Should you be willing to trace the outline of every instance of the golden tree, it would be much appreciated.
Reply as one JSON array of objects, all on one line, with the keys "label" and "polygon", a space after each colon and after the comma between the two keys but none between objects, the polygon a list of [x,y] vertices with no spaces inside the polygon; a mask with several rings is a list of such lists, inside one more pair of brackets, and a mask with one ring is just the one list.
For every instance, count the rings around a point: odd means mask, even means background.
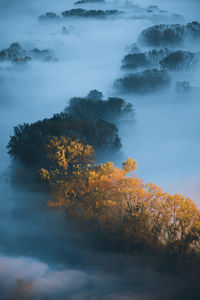
[{"label": "golden tree", "polygon": [[40,171],[41,177],[50,185],[52,192],[52,200],[47,203],[52,207],[62,207],[66,209],[69,214],[81,219],[88,221],[94,220],[105,232],[108,235],[113,234],[115,238],[128,245],[139,245],[179,255],[194,250],[199,252],[200,230],[200,213],[193,201],[181,195],[170,195],[164,192],[153,183],[144,184],[142,180],[137,177],[133,174],[127,175],[137,169],[137,162],[130,158],[122,164],[122,168],[115,167],[113,163],[109,162],[98,165],[94,165],[94,152],[92,146],[86,146],[78,141],[74,141],[61,137],[52,139],[47,146],[47,156],[50,162],[50,170],[42,169]]}]

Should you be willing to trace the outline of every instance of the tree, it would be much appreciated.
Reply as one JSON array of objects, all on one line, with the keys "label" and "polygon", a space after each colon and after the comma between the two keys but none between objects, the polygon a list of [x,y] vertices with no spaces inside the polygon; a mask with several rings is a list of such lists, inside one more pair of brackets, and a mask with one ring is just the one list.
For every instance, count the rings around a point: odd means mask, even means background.
[{"label": "tree", "polygon": [[70,99],[69,103],[61,113],[55,115],[51,118],[41,120],[31,124],[24,123],[19,125],[14,128],[14,134],[10,138],[7,148],[10,155],[14,160],[19,160],[25,165],[32,168],[45,167],[47,162],[44,152],[44,145],[53,137],[59,137],[64,136],[75,140],[79,140],[86,145],[88,144],[94,147],[98,155],[102,150],[105,155],[116,153],[120,150],[121,146],[117,125],[121,122],[130,121],[134,121],[135,114],[132,105],[119,98],[111,97],[106,100],[102,100],[103,94],[97,90],[93,90],[85,97],[75,97]]},{"label": "tree", "polygon": [[130,103],[126,103],[124,99],[116,97],[110,97],[106,100],[103,100],[103,94],[97,90],[93,90],[85,97],[74,97],[70,99],[69,104],[65,108],[63,112],[63,116],[69,116],[77,120],[84,120],[88,119],[93,120],[103,120],[113,124],[118,125],[121,119],[126,120],[134,120],[135,115],[133,107]]},{"label": "tree", "polygon": [[[149,249],[163,253],[167,253],[171,255],[188,256],[194,251],[199,254],[200,246],[200,212],[191,200],[181,195],[172,195],[165,193],[153,183],[144,184],[142,180],[133,175],[126,176],[137,169],[137,164],[135,160],[129,159],[122,164],[122,168],[115,167],[113,163],[109,162],[97,166],[91,158],[94,154],[92,148],[83,148],[83,144],[77,147],[76,143],[70,143],[70,150],[67,156],[65,150],[69,142],[56,140],[52,147],[52,141],[48,147],[50,159],[56,164],[53,169],[41,171],[42,178],[48,182],[52,192],[52,200],[47,203],[51,207],[61,207],[65,209],[69,215],[85,222],[92,222],[97,224],[107,237],[129,248],[136,248]],[[83,162],[79,157],[83,155]],[[69,169],[71,163],[73,167]],[[66,162],[66,158],[70,163]]]},{"label": "tree", "polygon": [[15,160],[18,160],[26,166],[33,168],[37,168],[42,166],[46,166],[48,163],[45,156],[44,145],[54,136],[58,137],[62,136],[69,137],[75,140],[79,139],[81,141],[85,144],[91,145],[98,151],[102,150],[106,153],[115,153],[119,151],[121,144],[118,134],[118,130],[115,125],[103,120],[77,120],[65,115],[60,114],[53,117],[54,118],[46,119],[30,124],[25,123],[17,126],[14,129],[14,135],[10,137],[10,140],[7,147],[9,155]]},{"label": "tree", "polygon": [[152,69],[154,70],[148,69],[145,70],[145,71],[134,73],[129,74],[115,81],[115,86],[117,89],[131,93],[146,93],[155,91],[160,89],[164,87],[168,87],[170,83],[171,78],[169,74],[164,70]]},{"label": "tree", "polygon": [[56,185],[59,181],[68,180],[77,172],[83,169],[94,161],[94,151],[92,147],[88,145],[83,144],[77,140],[73,140],[62,136],[60,138],[52,137],[50,141],[45,146],[45,154],[47,159],[49,163],[49,171],[43,168],[40,169],[41,178],[46,180],[50,180],[51,185]]}]

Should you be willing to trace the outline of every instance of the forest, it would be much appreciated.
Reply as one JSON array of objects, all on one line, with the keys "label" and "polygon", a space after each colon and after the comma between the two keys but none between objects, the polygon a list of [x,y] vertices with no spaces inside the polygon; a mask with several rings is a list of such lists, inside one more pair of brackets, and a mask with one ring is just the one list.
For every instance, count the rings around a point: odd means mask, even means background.
[{"label": "forest", "polygon": [[114,0],[48,1],[32,1],[1,0],[0,21],[1,42],[0,47],[1,127],[1,145],[0,150],[1,170],[0,251],[0,299],[5,300],[152,300],[195,300],[200,298],[200,206],[199,198],[200,188],[199,155],[200,148],[199,129],[199,101],[200,33],[199,12],[200,4],[198,0],[168,0],[165,4],[160,0],[150,1]]}]

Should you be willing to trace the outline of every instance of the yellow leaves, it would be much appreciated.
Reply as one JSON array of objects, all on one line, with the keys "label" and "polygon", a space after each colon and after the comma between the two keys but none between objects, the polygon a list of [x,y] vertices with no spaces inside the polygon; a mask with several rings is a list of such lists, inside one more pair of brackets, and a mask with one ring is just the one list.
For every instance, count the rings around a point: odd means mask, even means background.
[{"label": "yellow leaves", "polygon": [[122,168],[125,172],[125,174],[128,174],[129,173],[137,170],[137,162],[133,159],[129,158],[129,159],[123,162],[122,164]]},{"label": "yellow leaves", "polygon": [[[159,245],[163,247],[169,244],[176,244],[183,240],[189,246],[200,241],[199,235],[200,231],[200,213],[195,204],[190,199],[178,194],[172,195],[165,193],[156,185],[152,183],[145,184],[137,177],[133,177],[125,176],[129,173],[136,170],[137,166],[136,161],[130,158],[122,164],[122,169],[115,167],[112,162],[98,165],[93,165],[94,151],[91,146],[84,145],[78,141],[73,141],[68,138],[63,137],[52,139],[47,146],[48,150],[47,154],[50,164],[50,169],[40,169],[40,177],[47,182],[51,188],[53,200],[48,202],[48,207],[65,207],[70,214],[86,219],[93,219],[103,227],[110,223],[111,231],[118,227],[122,233],[121,238],[130,238],[152,246]],[[190,236],[194,236],[193,240]]]},{"label": "yellow leaves", "polygon": [[40,175],[42,179],[47,180],[45,179],[49,180],[50,178],[50,176],[49,171],[43,168],[41,168],[40,171]]},{"label": "yellow leaves", "polygon": [[133,211],[131,215],[134,217],[139,217],[140,214],[136,211],[134,211],[134,213]]},{"label": "yellow leaves", "polygon": [[103,201],[104,206],[107,207],[107,208],[116,206],[116,202],[111,200],[105,200],[107,201]]},{"label": "yellow leaves", "polygon": [[59,168],[60,167],[67,169],[70,163],[72,165],[78,168],[84,164],[88,164],[94,161],[94,151],[92,147],[88,145],[85,146],[85,145],[80,142],[76,140],[71,140],[70,138],[62,137],[53,137],[46,146],[47,151],[46,155],[50,162],[54,164],[57,164]]}]

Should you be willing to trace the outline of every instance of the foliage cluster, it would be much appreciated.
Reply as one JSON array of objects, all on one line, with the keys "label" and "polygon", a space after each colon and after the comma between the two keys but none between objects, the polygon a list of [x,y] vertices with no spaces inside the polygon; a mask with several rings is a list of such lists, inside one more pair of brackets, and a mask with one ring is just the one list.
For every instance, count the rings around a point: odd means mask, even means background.
[{"label": "foliage cluster", "polygon": [[171,51],[167,48],[161,49],[153,49],[146,52],[142,52],[137,48],[138,50],[130,53],[125,56],[122,61],[122,69],[128,69],[133,70],[151,68],[162,68],[166,70],[175,70],[177,71],[190,69],[198,63],[199,59],[199,54],[194,53],[187,51],[181,50]]},{"label": "foliage cluster", "polygon": [[139,37],[139,41],[149,46],[164,47],[181,45],[184,41],[187,38],[191,39],[195,39],[195,40],[200,38],[200,24],[196,21],[186,24],[187,25],[173,24],[168,25],[164,24],[156,25],[148,28],[143,31]]},{"label": "foliage cluster", "polygon": [[60,137],[62,138],[52,138],[46,146],[46,155],[49,161],[49,169],[44,168],[40,169],[40,175],[43,183],[47,185],[51,192],[52,200],[48,202],[48,206],[57,208],[60,207],[66,209],[67,213],[81,221],[93,224],[95,229],[98,227],[111,242],[122,245],[126,249],[132,250],[137,249],[148,249],[156,252],[179,257],[190,257],[199,255],[200,245],[200,213],[193,201],[178,194],[172,195],[165,193],[153,183],[146,184],[132,173],[137,169],[137,164],[135,160],[129,159],[122,164],[122,168],[115,167],[113,163],[109,162],[104,164],[96,165],[94,161],[94,149],[90,146],[84,145],[78,141],[71,140],[70,138]]},{"label": "foliage cluster", "polygon": [[39,20],[43,21],[46,20],[58,20],[62,18],[73,17],[93,18],[101,18],[99,19],[105,18],[111,16],[115,16],[120,14],[123,13],[115,9],[109,10],[100,10],[90,9],[88,10],[80,8],[74,8],[76,9],[72,9],[64,11],[61,14],[61,16],[58,15],[53,12],[48,12],[40,16],[39,15]]},{"label": "foliage cluster", "polygon": [[48,163],[44,154],[44,146],[52,136],[58,137],[62,136],[69,137],[73,139],[78,139],[85,144],[92,145],[97,152],[110,153],[114,153],[118,152],[121,146],[120,137],[119,139],[117,126],[120,121],[134,119],[134,112],[131,104],[127,104],[123,99],[110,97],[106,100],[103,100],[103,94],[93,89],[85,98],[77,97],[70,99],[69,104],[65,107],[64,111],[59,114],[54,115],[52,118],[44,119],[31,124],[20,124],[14,128],[14,134],[10,139],[8,146],[9,151],[8,152],[13,159],[17,159],[27,166],[30,166],[38,168],[42,164],[47,165]]},{"label": "foliage cluster", "polygon": [[0,61],[4,61],[8,60],[17,63],[24,63],[29,61],[33,59],[37,59],[43,61],[48,61],[53,59],[53,54],[51,50],[47,49],[41,50],[37,48],[34,48],[29,50],[25,49],[18,43],[12,43],[9,48],[3,49],[0,52]]},{"label": "foliage cluster", "polygon": [[167,71],[163,70],[153,69],[147,69],[141,72],[133,73],[126,75],[123,77],[115,81],[115,87],[120,90],[123,91],[130,93],[144,93],[153,92],[162,88],[164,88],[168,86],[170,82],[171,78]]}]

